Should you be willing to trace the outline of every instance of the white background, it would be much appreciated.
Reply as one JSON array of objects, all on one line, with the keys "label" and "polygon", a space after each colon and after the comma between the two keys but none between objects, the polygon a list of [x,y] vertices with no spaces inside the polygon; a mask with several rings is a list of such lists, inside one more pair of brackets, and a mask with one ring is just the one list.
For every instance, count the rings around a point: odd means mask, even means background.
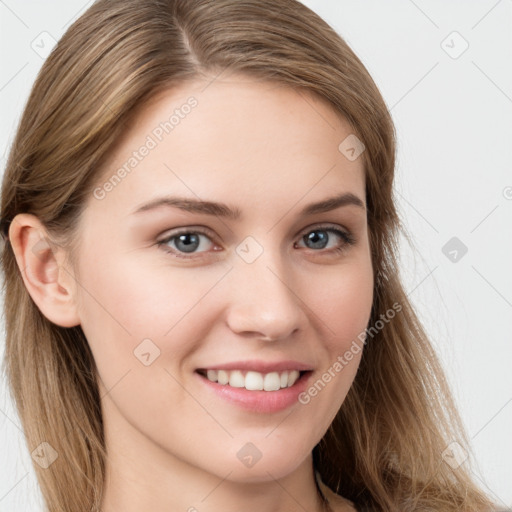
[{"label": "white background", "polygon": [[[402,258],[406,287],[441,356],[467,428],[476,457],[475,476],[503,507],[512,507],[512,347],[512,154],[512,0],[459,1],[366,0],[303,0],[341,34],[364,63],[380,89],[394,118],[399,142],[396,195],[403,221],[414,242],[414,249],[403,243]],[[49,35],[58,40],[70,24],[91,4],[79,0],[55,1],[1,0],[0,5],[0,164],[3,173],[7,152],[31,86],[44,59],[31,47],[52,45]],[[3,380],[0,385],[0,511],[35,512],[42,508],[29,454]],[[452,237],[456,237],[469,249],[464,256],[459,250],[454,263],[441,250]],[[4,349],[2,336],[0,343],[0,358]]]}]

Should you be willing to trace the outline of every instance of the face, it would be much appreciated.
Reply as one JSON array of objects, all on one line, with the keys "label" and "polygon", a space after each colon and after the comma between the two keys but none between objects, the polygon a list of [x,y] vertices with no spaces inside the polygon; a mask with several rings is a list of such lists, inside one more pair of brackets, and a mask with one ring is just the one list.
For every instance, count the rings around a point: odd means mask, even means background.
[{"label": "face", "polygon": [[365,182],[362,158],[349,159],[337,148],[354,130],[323,101],[278,84],[237,77],[224,80],[190,82],[157,95],[138,115],[113,152],[81,219],[76,295],[81,325],[96,360],[107,439],[121,439],[143,458],[152,456],[169,465],[179,462],[234,481],[260,481],[289,474],[306,459],[327,430],[347,394],[359,366],[362,342],[357,339],[369,321],[373,292],[373,284],[365,205]]}]

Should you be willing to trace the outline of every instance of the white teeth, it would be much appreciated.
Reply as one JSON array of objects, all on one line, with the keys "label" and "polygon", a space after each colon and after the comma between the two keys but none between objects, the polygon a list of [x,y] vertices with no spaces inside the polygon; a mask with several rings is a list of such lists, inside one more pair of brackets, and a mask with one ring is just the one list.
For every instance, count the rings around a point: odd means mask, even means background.
[{"label": "white teeth", "polygon": [[275,391],[280,389],[280,377],[278,373],[277,372],[273,372],[265,375],[263,385],[265,391]]},{"label": "white teeth", "polygon": [[209,380],[223,385],[227,385],[240,388],[244,387],[248,390],[255,390],[276,391],[280,389],[293,386],[300,376],[300,372],[296,370],[279,372],[272,372],[265,374],[253,371],[249,371],[245,374],[240,370],[234,370],[230,371],[222,370],[207,370],[206,375]]},{"label": "white teeth", "polygon": [[263,390],[263,375],[257,372],[249,371],[245,377],[245,388],[249,390]]},{"label": "white teeth", "polygon": [[223,384],[224,385],[229,383],[229,373],[223,370],[219,370],[218,373],[218,380],[219,384]]},{"label": "white teeth", "polygon": [[218,374],[217,370],[207,370],[207,378],[211,381],[216,382],[218,379]]},{"label": "white teeth", "polygon": [[289,372],[288,379],[288,387],[292,386],[296,381],[299,377],[300,375],[299,371],[295,370],[291,370],[293,371]]},{"label": "white teeth", "polygon": [[237,370],[230,372],[229,381],[229,385],[233,387],[245,387],[245,380],[243,375],[241,371],[235,371]]}]

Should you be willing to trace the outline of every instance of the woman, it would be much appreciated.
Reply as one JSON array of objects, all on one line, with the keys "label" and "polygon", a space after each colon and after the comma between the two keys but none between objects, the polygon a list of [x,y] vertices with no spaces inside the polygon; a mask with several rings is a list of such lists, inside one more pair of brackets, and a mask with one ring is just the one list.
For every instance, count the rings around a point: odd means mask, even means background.
[{"label": "woman", "polygon": [[395,149],[393,124],[383,100],[368,72],[342,39],[320,18],[297,1],[243,0],[100,0],[69,28],[43,66],[30,97],[9,156],[2,191],[2,229],[7,241],[3,254],[8,376],[49,511],[179,510],[426,510],[492,511],[492,503],[471,480],[466,461],[459,460],[467,441],[439,364],[400,283],[396,261],[399,222],[392,196]]}]

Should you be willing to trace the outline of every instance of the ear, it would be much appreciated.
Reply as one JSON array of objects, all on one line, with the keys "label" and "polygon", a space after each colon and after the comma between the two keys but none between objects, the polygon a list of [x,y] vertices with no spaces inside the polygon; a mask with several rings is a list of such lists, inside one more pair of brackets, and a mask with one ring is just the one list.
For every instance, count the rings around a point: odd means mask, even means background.
[{"label": "ear", "polygon": [[46,318],[55,324],[64,327],[71,327],[81,324],[77,309],[75,292],[76,288],[74,279],[71,273],[63,266],[66,254],[62,247],[53,242],[44,226],[38,218],[31,214],[22,213],[15,216],[9,226],[9,239],[26,288],[39,309]]}]

